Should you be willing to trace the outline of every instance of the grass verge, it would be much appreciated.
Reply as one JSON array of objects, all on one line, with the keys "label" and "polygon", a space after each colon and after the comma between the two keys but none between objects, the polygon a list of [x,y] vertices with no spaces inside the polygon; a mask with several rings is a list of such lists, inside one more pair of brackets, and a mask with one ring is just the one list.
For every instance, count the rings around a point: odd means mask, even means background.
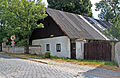
[{"label": "grass verge", "polygon": [[43,59],[47,59],[56,61],[61,62],[68,62],[79,63],[83,65],[106,65],[113,66],[117,66],[117,64],[115,62],[105,61],[91,60],[87,60],[83,59],[85,60],[77,59],[72,59],[63,57],[59,57],[51,56],[50,58],[46,58],[43,56],[38,55],[34,54],[8,54],[7,52],[7,55],[12,56],[17,56],[21,57],[19,56],[27,57],[36,58]]}]

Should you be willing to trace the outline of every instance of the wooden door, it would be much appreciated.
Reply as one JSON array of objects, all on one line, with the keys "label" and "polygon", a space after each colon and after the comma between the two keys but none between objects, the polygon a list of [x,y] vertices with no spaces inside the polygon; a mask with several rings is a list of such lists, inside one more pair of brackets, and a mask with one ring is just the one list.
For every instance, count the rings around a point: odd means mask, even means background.
[{"label": "wooden door", "polygon": [[71,57],[72,59],[76,59],[76,43],[71,43]]},{"label": "wooden door", "polygon": [[91,42],[89,43],[85,43],[84,48],[84,57],[85,59],[94,60],[98,60],[111,61],[111,47],[112,47],[109,42]]}]

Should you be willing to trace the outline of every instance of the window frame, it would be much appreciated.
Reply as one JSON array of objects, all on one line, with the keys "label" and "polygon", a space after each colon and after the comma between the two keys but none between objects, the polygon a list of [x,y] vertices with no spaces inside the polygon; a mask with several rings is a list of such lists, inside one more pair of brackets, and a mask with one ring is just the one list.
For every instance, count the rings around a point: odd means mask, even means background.
[{"label": "window frame", "polygon": [[56,44],[56,52],[61,52],[61,44],[59,43],[60,44]]},{"label": "window frame", "polygon": [[50,44],[46,44],[46,51],[50,51]]}]

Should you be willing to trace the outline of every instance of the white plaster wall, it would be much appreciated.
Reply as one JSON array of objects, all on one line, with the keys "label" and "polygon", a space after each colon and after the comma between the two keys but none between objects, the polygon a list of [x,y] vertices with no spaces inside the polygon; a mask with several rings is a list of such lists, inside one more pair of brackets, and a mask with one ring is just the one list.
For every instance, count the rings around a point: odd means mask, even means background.
[{"label": "white plaster wall", "polygon": [[118,42],[115,46],[115,62],[117,62],[120,68],[120,42]]},{"label": "white plaster wall", "polygon": [[84,41],[76,41],[76,59],[84,59]]},{"label": "white plaster wall", "polygon": [[29,49],[29,53],[32,54],[42,55],[41,48],[41,46],[30,46]]},{"label": "white plaster wall", "polygon": [[15,48],[10,47],[8,53],[19,53],[17,54],[22,53],[26,52],[25,51],[24,47],[13,47]]},{"label": "white plaster wall", "polygon": [[25,51],[24,47],[14,47],[14,48],[6,46],[7,47],[2,48],[3,53],[4,52],[11,53],[20,54],[25,52]]},{"label": "white plaster wall", "polygon": [[[55,37],[51,38],[41,39],[34,40],[32,41],[32,45],[41,45],[42,50],[41,50],[44,55],[46,51],[46,44],[50,44],[50,51],[52,56],[63,57],[69,57],[70,58],[71,57],[70,48],[70,39],[66,36],[63,36],[59,37]],[[56,44],[61,44],[61,52],[56,52]]]}]

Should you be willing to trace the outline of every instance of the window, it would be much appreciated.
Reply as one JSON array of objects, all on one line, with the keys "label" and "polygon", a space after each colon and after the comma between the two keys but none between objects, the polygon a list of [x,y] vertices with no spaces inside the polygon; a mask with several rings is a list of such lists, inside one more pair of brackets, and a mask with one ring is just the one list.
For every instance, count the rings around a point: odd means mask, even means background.
[{"label": "window", "polygon": [[46,51],[50,51],[50,44],[46,44]]},{"label": "window", "polygon": [[57,52],[61,52],[61,44],[56,44],[56,50]]}]

